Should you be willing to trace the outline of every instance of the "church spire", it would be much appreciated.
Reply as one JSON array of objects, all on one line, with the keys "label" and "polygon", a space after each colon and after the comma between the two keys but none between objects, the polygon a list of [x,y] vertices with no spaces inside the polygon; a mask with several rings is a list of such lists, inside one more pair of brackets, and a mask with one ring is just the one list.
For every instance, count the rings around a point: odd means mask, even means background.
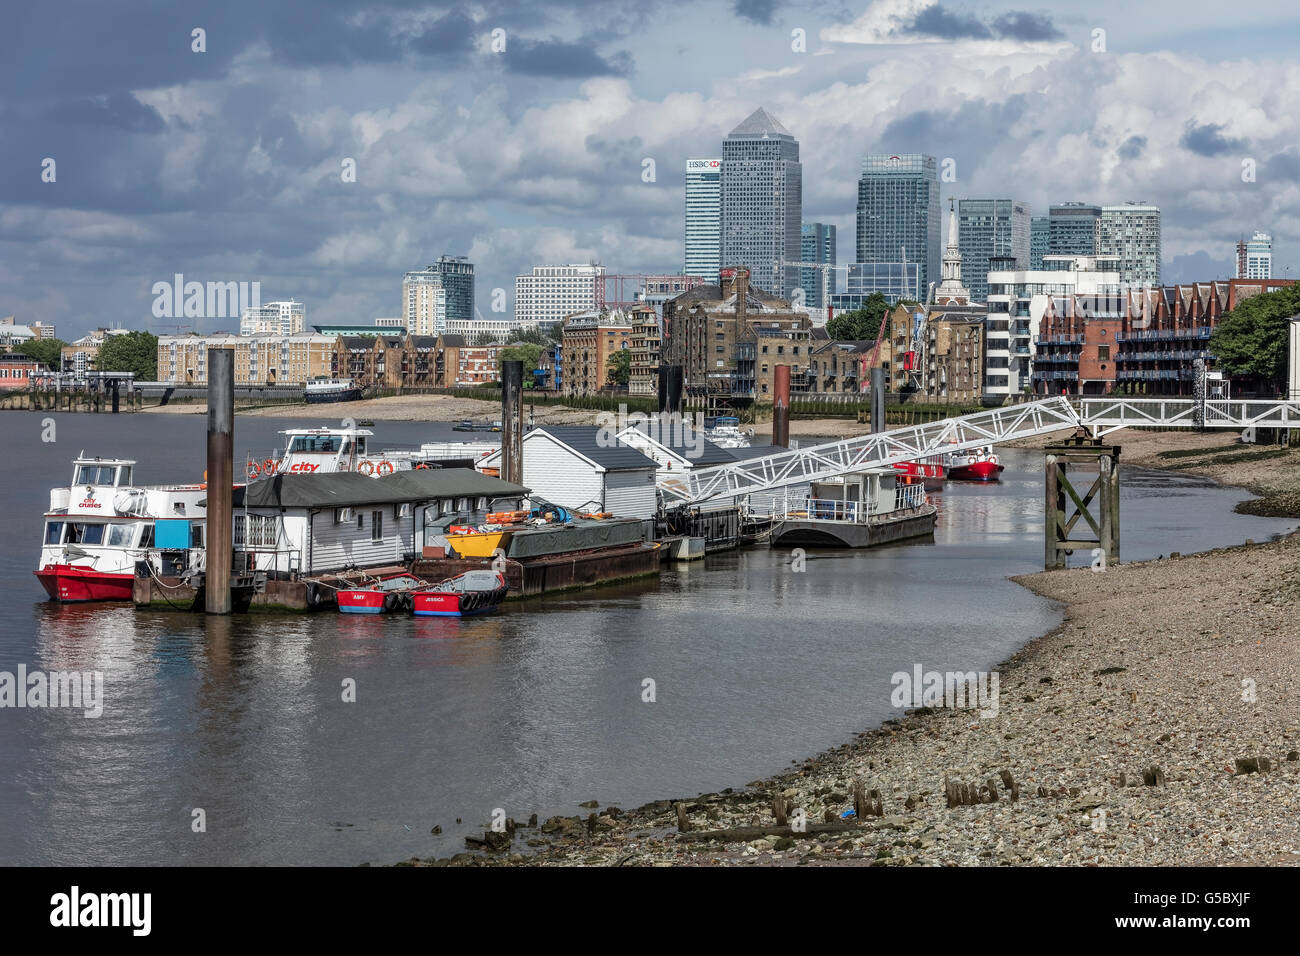
[{"label": "church spire", "polygon": [[942,280],[934,294],[934,301],[939,304],[970,304],[970,291],[962,284],[962,258],[959,247],[959,240],[954,200],[950,198],[950,209],[948,241],[942,264]]}]

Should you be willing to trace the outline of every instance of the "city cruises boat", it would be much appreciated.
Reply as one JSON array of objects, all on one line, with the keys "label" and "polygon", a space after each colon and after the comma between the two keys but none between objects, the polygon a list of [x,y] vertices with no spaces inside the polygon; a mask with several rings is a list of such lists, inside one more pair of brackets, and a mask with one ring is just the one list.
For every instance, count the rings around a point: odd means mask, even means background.
[{"label": "city cruises boat", "polygon": [[862,548],[932,535],[937,519],[937,508],[926,499],[923,484],[900,484],[894,468],[877,468],[810,484],[809,494],[801,497],[786,496],[773,502],[770,540],[773,547],[804,546]]},{"label": "city cruises boat", "polygon": [[468,571],[427,588],[410,592],[415,616],[467,616],[489,612],[498,607],[508,591],[508,585],[504,575],[500,572],[485,569]]},{"label": "city cruises boat", "polygon": [[947,457],[947,476],[949,480],[966,481],[996,481],[1004,468],[990,445],[962,452],[950,453]]},{"label": "city cruises boat", "polygon": [[337,603],[340,613],[357,614],[378,614],[411,607],[411,592],[428,586],[426,582],[412,575],[403,573],[385,577],[370,584],[353,589],[342,589],[337,592]]},{"label": "city cruises boat", "polygon": [[304,386],[304,400],[310,404],[319,404],[352,401],[360,399],[364,390],[350,378],[337,379],[321,378],[316,378]]},{"label": "city cruises boat", "polygon": [[334,428],[289,429],[278,432],[285,437],[284,453],[275,452],[261,460],[253,456],[246,464],[246,476],[251,481],[281,474],[325,474],[337,472],[353,472],[374,477],[382,477],[397,471],[410,470],[418,464],[411,456],[390,454],[371,450],[368,443],[374,432],[353,426]]},{"label": "city cruises boat", "polygon": [[34,573],[51,599],[60,602],[131,601],[137,562],[147,559],[157,573],[176,573],[187,566],[187,555],[196,550],[195,560],[202,562],[206,483],[149,487],[132,485],[135,460],[82,457],[75,458],[71,486],[51,489],[38,566]]}]

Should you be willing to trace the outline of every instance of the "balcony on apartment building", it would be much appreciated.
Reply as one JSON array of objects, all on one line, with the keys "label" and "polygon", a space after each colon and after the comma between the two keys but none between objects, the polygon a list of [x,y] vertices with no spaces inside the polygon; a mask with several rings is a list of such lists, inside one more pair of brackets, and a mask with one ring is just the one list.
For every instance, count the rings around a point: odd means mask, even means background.
[{"label": "balcony on apartment building", "polygon": [[1167,341],[1186,340],[1209,341],[1212,329],[1208,326],[1197,326],[1179,329],[1143,330],[1116,334],[1115,341],[1120,343],[1128,342]]}]

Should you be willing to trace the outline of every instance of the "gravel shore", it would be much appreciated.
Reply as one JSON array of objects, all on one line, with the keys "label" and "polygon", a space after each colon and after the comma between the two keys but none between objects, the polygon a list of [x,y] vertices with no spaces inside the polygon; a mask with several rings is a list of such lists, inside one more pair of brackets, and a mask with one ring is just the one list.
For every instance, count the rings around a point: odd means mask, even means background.
[{"label": "gravel shore", "polygon": [[[1016,581],[1066,606],[1064,623],[998,666],[998,705],[994,717],[967,709],[921,708],[775,777],[719,793],[663,800],[629,811],[585,802],[574,814],[485,836],[488,846],[445,859],[413,859],[405,865],[1205,865],[1300,863],[1300,661],[1300,626],[1291,613],[1300,591],[1300,536],[1284,540],[1092,571],[1086,568],[1025,575]],[[1160,452],[1219,445],[1236,437],[1119,435],[1125,462],[1168,465]],[[1290,452],[1277,457],[1207,465],[1231,483],[1290,488]],[[868,793],[863,823],[824,824],[853,807],[855,781]],[[790,819],[806,818],[805,832],[774,826],[776,798],[783,800]],[[699,831],[724,831],[742,827],[766,829],[701,840]],[[949,805],[949,783],[970,785],[954,796],[974,801]],[[689,832],[678,833],[676,806],[684,806]]]}]

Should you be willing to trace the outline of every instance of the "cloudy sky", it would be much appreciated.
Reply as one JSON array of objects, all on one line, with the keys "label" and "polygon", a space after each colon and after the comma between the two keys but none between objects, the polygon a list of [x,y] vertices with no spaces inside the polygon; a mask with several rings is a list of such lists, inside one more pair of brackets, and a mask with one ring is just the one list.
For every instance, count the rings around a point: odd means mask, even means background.
[{"label": "cloudy sky", "polygon": [[[946,196],[1015,196],[1044,213],[1049,202],[1147,200],[1163,207],[1166,282],[1230,276],[1234,241],[1260,228],[1274,234],[1276,275],[1300,271],[1300,7],[1270,0],[1195,9],[1175,0],[1099,0],[1031,5],[890,0],[862,3],[779,0],[582,0],[523,5],[495,0],[463,5],[397,1],[372,6],[268,0],[185,3],[85,0],[10,6],[0,37],[0,314],[56,323],[64,339],[104,324],[165,330],[151,313],[153,284],[182,272],[189,281],[260,281],[263,300],[294,297],[307,303],[309,320],[363,322],[400,313],[400,275],[445,253],[469,255],[477,266],[479,311],[489,316],[494,287],[513,297],[513,275],[544,262],[600,261],[613,272],[677,272],[682,265],[683,165],[687,157],[717,155],[722,136],[760,104],[781,120],[802,143],[805,218],[839,225],[841,262],[851,259],[857,170],[863,153],[921,151],[955,160],[958,181],[944,186]],[[355,160],[356,182],[343,182],[343,160]],[[204,30],[206,52],[194,52],[193,29]],[[655,182],[643,182],[644,160],[654,159]],[[220,320],[194,320],[201,330],[231,326]]]}]

